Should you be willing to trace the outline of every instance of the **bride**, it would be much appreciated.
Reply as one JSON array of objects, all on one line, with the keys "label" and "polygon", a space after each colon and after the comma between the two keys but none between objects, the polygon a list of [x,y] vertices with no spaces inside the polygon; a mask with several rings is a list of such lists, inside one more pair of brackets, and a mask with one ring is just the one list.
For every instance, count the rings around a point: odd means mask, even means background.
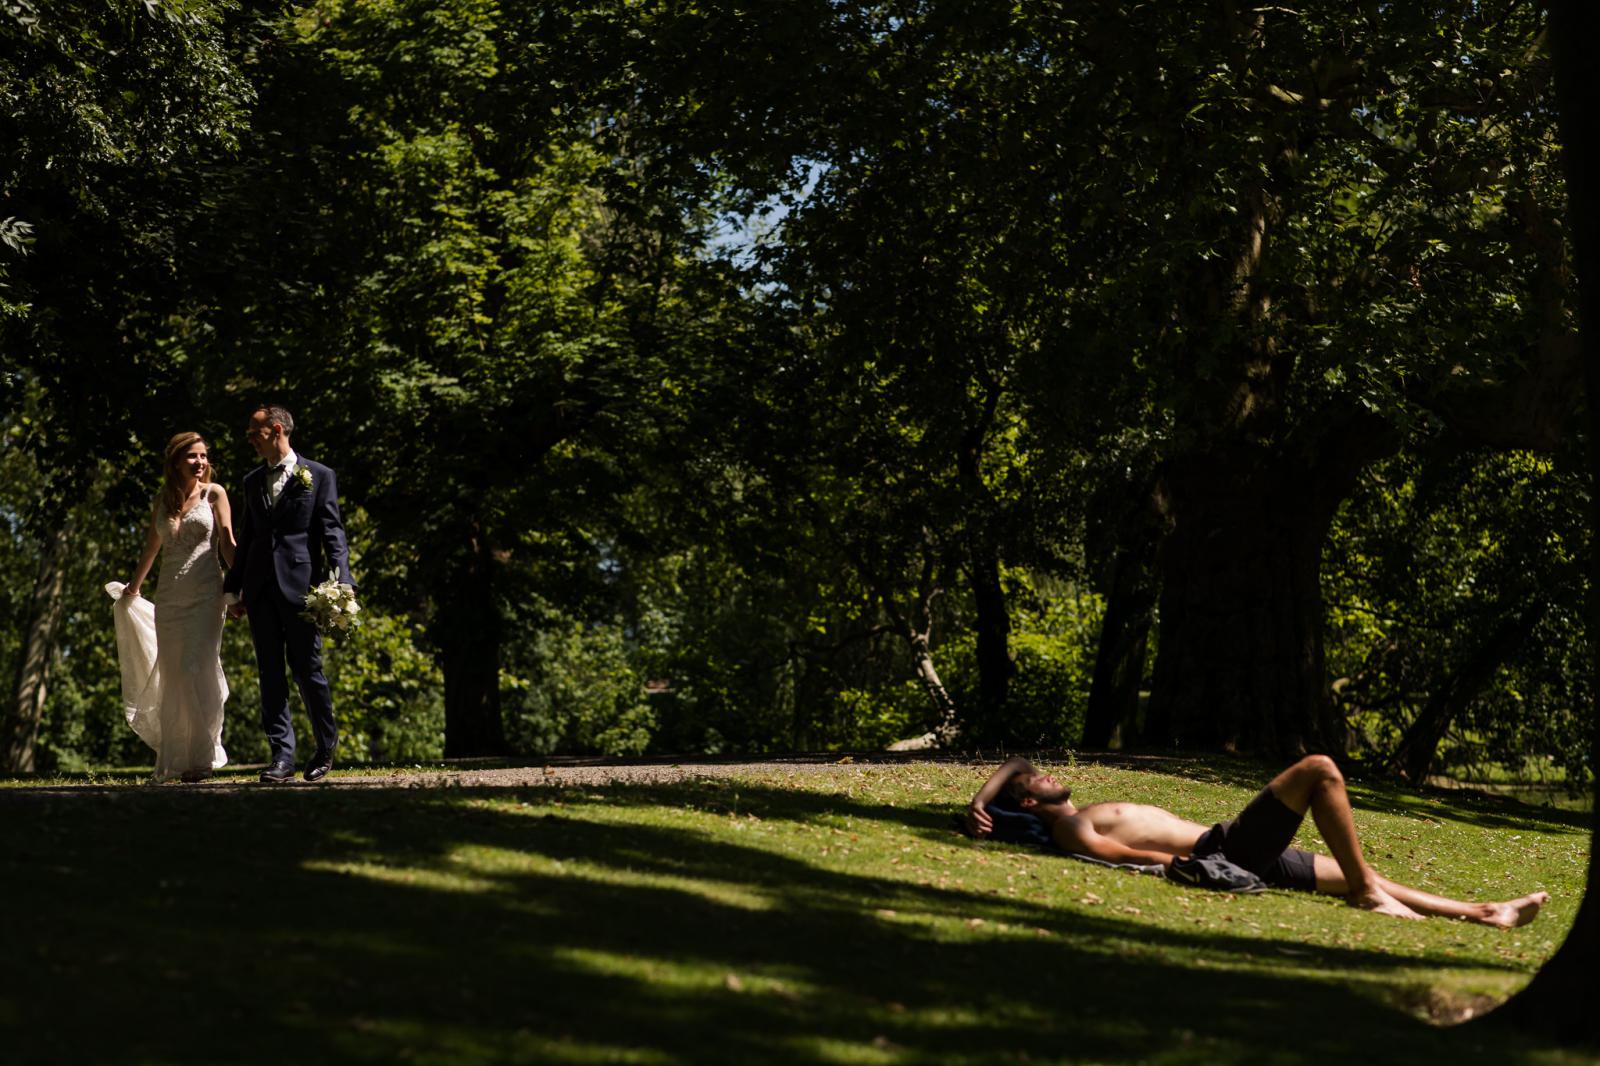
[{"label": "bride", "polygon": [[[196,432],[174,435],[165,448],[163,488],[153,507],[145,546],[130,584],[110,583],[106,589],[116,600],[116,627],[125,709],[130,725],[157,753],[155,776],[157,781],[179,776],[189,782],[202,780],[227,762],[221,742],[223,707],[229,693],[219,657],[224,614],[221,566],[231,565],[235,546],[227,495],[220,485],[212,484],[206,441]],[[149,604],[138,596],[160,550],[161,582],[152,622]]]}]

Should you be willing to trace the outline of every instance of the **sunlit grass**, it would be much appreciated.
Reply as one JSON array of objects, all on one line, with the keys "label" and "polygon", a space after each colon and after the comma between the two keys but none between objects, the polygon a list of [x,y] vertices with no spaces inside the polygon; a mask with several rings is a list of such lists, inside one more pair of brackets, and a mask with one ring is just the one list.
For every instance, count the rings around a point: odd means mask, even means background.
[{"label": "sunlit grass", "polygon": [[[274,1057],[248,1043],[264,1028],[323,1043],[344,1059],[436,1062],[1019,1061],[1257,1062],[1263,1045],[1287,1063],[1358,1051],[1370,1061],[1587,1061],[1490,1032],[1434,1029],[1420,1019],[1490,1006],[1518,989],[1555,949],[1577,910],[1589,840],[1581,818],[1499,801],[1356,787],[1357,820],[1374,863],[1393,877],[1451,896],[1500,898],[1546,888],[1556,899],[1536,924],[1507,932],[1439,920],[1410,924],[1350,910],[1334,900],[1280,891],[1253,898],[1209,893],[1009,846],[966,840],[951,822],[988,767],[860,764],[692,778],[670,785],[562,785],[560,775],[509,788],[338,787],[156,787],[106,779],[0,792],[6,882],[29,921],[10,937],[17,966],[0,987],[0,1038],[39,1057],[91,1061],[208,1061]],[[1268,774],[1244,763],[1193,760],[1141,768],[1059,766],[1081,801],[1112,797],[1160,804],[1203,823],[1231,816]],[[136,984],[195,1030],[184,1046],[169,1045],[119,992]],[[105,1040],[70,1020],[83,997],[109,1002]]]}]

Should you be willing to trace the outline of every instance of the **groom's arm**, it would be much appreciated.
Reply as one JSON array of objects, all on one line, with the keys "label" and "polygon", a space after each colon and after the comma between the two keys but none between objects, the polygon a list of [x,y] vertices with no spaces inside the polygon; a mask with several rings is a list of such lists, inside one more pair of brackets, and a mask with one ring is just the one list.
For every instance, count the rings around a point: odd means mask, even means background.
[{"label": "groom's arm", "polygon": [[339,505],[336,476],[332,468],[324,468],[326,473],[316,505],[314,516],[316,532],[331,571],[339,582],[354,588],[355,584],[348,564],[348,545]]}]

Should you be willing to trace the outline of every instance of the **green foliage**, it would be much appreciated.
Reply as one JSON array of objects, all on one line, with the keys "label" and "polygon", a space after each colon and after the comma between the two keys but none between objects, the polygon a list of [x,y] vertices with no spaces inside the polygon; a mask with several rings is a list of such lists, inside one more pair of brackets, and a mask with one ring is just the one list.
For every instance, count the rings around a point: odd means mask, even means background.
[{"label": "green foliage", "polygon": [[16,675],[19,646],[28,609],[28,598],[36,575],[39,547],[37,541],[25,524],[31,500],[39,491],[41,481],[35,459],[15,444],[25,430],[17,422],[24,412],[14,411],[8,415],[0,412],[0,434],[4,435],[0,447],[0,678],[10,678]]},{"label": "green foliage", "polygon": [[780,575],[747,570],[712,544],[657,558],[632,560],[623,572],[630,585],[630,626],[636,635],[638,660],[649,679],[660,681],[664,690],[652,698],[659,724],[656,749],[672,752],[764,751],[807,746],[806,741],[829,742],[806,726],[806,699],[795,685],[802,669],[787,638],[799,636],[802,621],[789,612],[807,607],[806,598],[785,587]]},{"label": "green foliage", "polygon": [[[1013,569],[1006,576],[1009,594],[1017,605],[1010,642],[1016,668],[1007,705],[1008,728],[1013,739],[1012,748],[1053,749],[1077,747],[1081,742],[1090,681],[1094,664],[1094,641],[1103,607],[1099,597],[1060,580]],[[941,657],[949,662],[948,680],[960,699],[971,699],[977,683],[971,636],[963,635],[941,649]]]},{"label": "green foliage", "polygon": [[[249,460],[236,438],[248,403],[281,398],[301,417],[296,445],[340,470],[369,625],[327,655],[350,759],[411,760],[496,749],[495,723],[522,753],[872,748],[939,724],[927,694],[908,681],[914,648],[930,648],[975,743],[1076,744],[1102,605],[1086,592],[1086,539],[1156,480],[1242,454],[1329,514],[1371,457],[1402,451],[1343,514],[1328,552],[1333,662],[1351,718],[1381,758],[1486,625],[1530,607],[1544,612],[1526,650],[1461,718],[1449,741],[1452,766],[1529,760],[1581,779],[1580,533],[1572,518],[1583,488],[1519,453],[1501,467],[1478,448],[1553,447],[1565,427],[1535,400],[1560,395],[1569,284],[1537,11],[1312,5],[1199,15],[1179,5],[988,6],[794,3],[758,16],[735,4],[514,6],[483,0],[326,0],[293,6],[9,0],[0,24],[0,399],[6,399],[0,661],[11,677],[42,533],[82,520],[43,745],[51,766],[140,760],[109,711],[108,650],[97,584],[124,567],[151,491],[149,453],[175,428],[203,427],[230,486]],[[236,625],[225,639],[234,758],[260,757],[248,640]],[[1274,498],[1253,513],[1290,526],[1290,508]],[[1194,497],[1168,493],[1178,524]]]},{"label": "green foliage", "polygon": [[[1453,724],[1440,750],[1443,771],[1459,777],[1480,778],[1491,766],[1580,789],[1593,777],[1588,761],[1592,698],[1586,665],[1587,625],[1583,605],[1589,538],[1586,531],[1587,482],[1566,451],[1554,460],[1524,453],[1472,454],[1423,466],[1396,459],[1375,472],[1341,515],[1326,555],[1330,609],[1330,666],[1349,719],[1370,757],[1383,762],[1393,756],[1403,732],[1428,701],[1487,654],[1488,679]],[[1497,651],[1488,646],[1491,633],[1526,616],[1530,621],[1515,644]]]},{"label": "green foliage", "polygon": [[[335,694],[335,710],[341,734],[339,757],[340,763],[410,763],[434,761],[443,755],[444,731],[442,680],[436,663],[419,649],[414,625],[406,619],[368,609],[361,614],[359,627],[325,643],[325,671]],[[244,708],[254,708],[254,691],[245,692]]]},{"label": "green foliage", "polygon": [[921,735],[937,724],[930,712],[927,695],[918,681],[906,680],[896,684],[888,681],[872,689],[844,689],[836,692],[828,747],[837,750],[883,750],[896,741]]},{"label": "green foliage", "polygon": [[539,610],[529,638],[507,649],[507,659],[501,681],[508,739],[514,752],[539,755],[578,751],[621,756],[642,754],[650,745],[657,719],[646,699],[645,682],[628,652],[624,635],[617,626],[589,624],[548,609]]},{"label": "green foliage", "polygon": [[226,43],[222,23],[231,2],[11,1],[0,12],[0,115],[5,137],[0,157],[0,322],[0,405],[20,404],[22,389],[40,388],[44,410],[20,445],[36,451],[66,480],[51,486],[53,498],[71,481],[81,486],[100,459],[124,462],[128,433],[187,408],[194,374],[182,372],[192,325],[178,278],[190,254],[180,235],[199,207],[192,182],[195,164],[233,149],[253,95]]},{"label": "green foliage", "polygon": [[[709,211],[669,186],[638,180],[652,161],[629,143],[625,117],[601,106],[602,87],[620,72],[568,68],[569,23],[560,13],[462,0],[452,3],[318,4],[271,24],[277,47],[260,59],[263,104],[249,140],[249,158],[218,176],[231,189],[214,224],[248,238],[227,257],[249,317],[219,315],[219,328],[243,356],[236,377],[276,390],[326,442],[348,492],[370,510],[383,535],[370,551],[368,593],[417,614],[446,677],[452,754],[482,753],[499,748],[499,648],[539,639],[517,606],[522,590],[549,595],[541,580],[593,586],[616,504],[640,455],[654,447],[661,424],[678,418],[682,400],[661,383],[697,377],[731,289],[699,251]],[[261,207],[289,200],[301,206],[286,218]]]}]

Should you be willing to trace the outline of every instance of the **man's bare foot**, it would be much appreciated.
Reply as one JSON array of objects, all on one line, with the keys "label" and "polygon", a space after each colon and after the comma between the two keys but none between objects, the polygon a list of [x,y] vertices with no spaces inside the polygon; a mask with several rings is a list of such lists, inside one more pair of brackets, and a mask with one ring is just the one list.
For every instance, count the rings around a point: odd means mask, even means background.
[{"label": "man's bare foot", "polygon": [[1364,893],[1351,893],[1345,897],[1347,904],[1354,907],[1405,919],[1420,920],[1424,917],[1374,884]]},{"label": "man's bare foot", "polygon": [[1485,904],[1486,912],[1481,921],[1484,924],[1506,929],[1518,927],[1533,922],[1543,905],[1550,900],[1549,893],[1541,891],[1510,901]]}]

